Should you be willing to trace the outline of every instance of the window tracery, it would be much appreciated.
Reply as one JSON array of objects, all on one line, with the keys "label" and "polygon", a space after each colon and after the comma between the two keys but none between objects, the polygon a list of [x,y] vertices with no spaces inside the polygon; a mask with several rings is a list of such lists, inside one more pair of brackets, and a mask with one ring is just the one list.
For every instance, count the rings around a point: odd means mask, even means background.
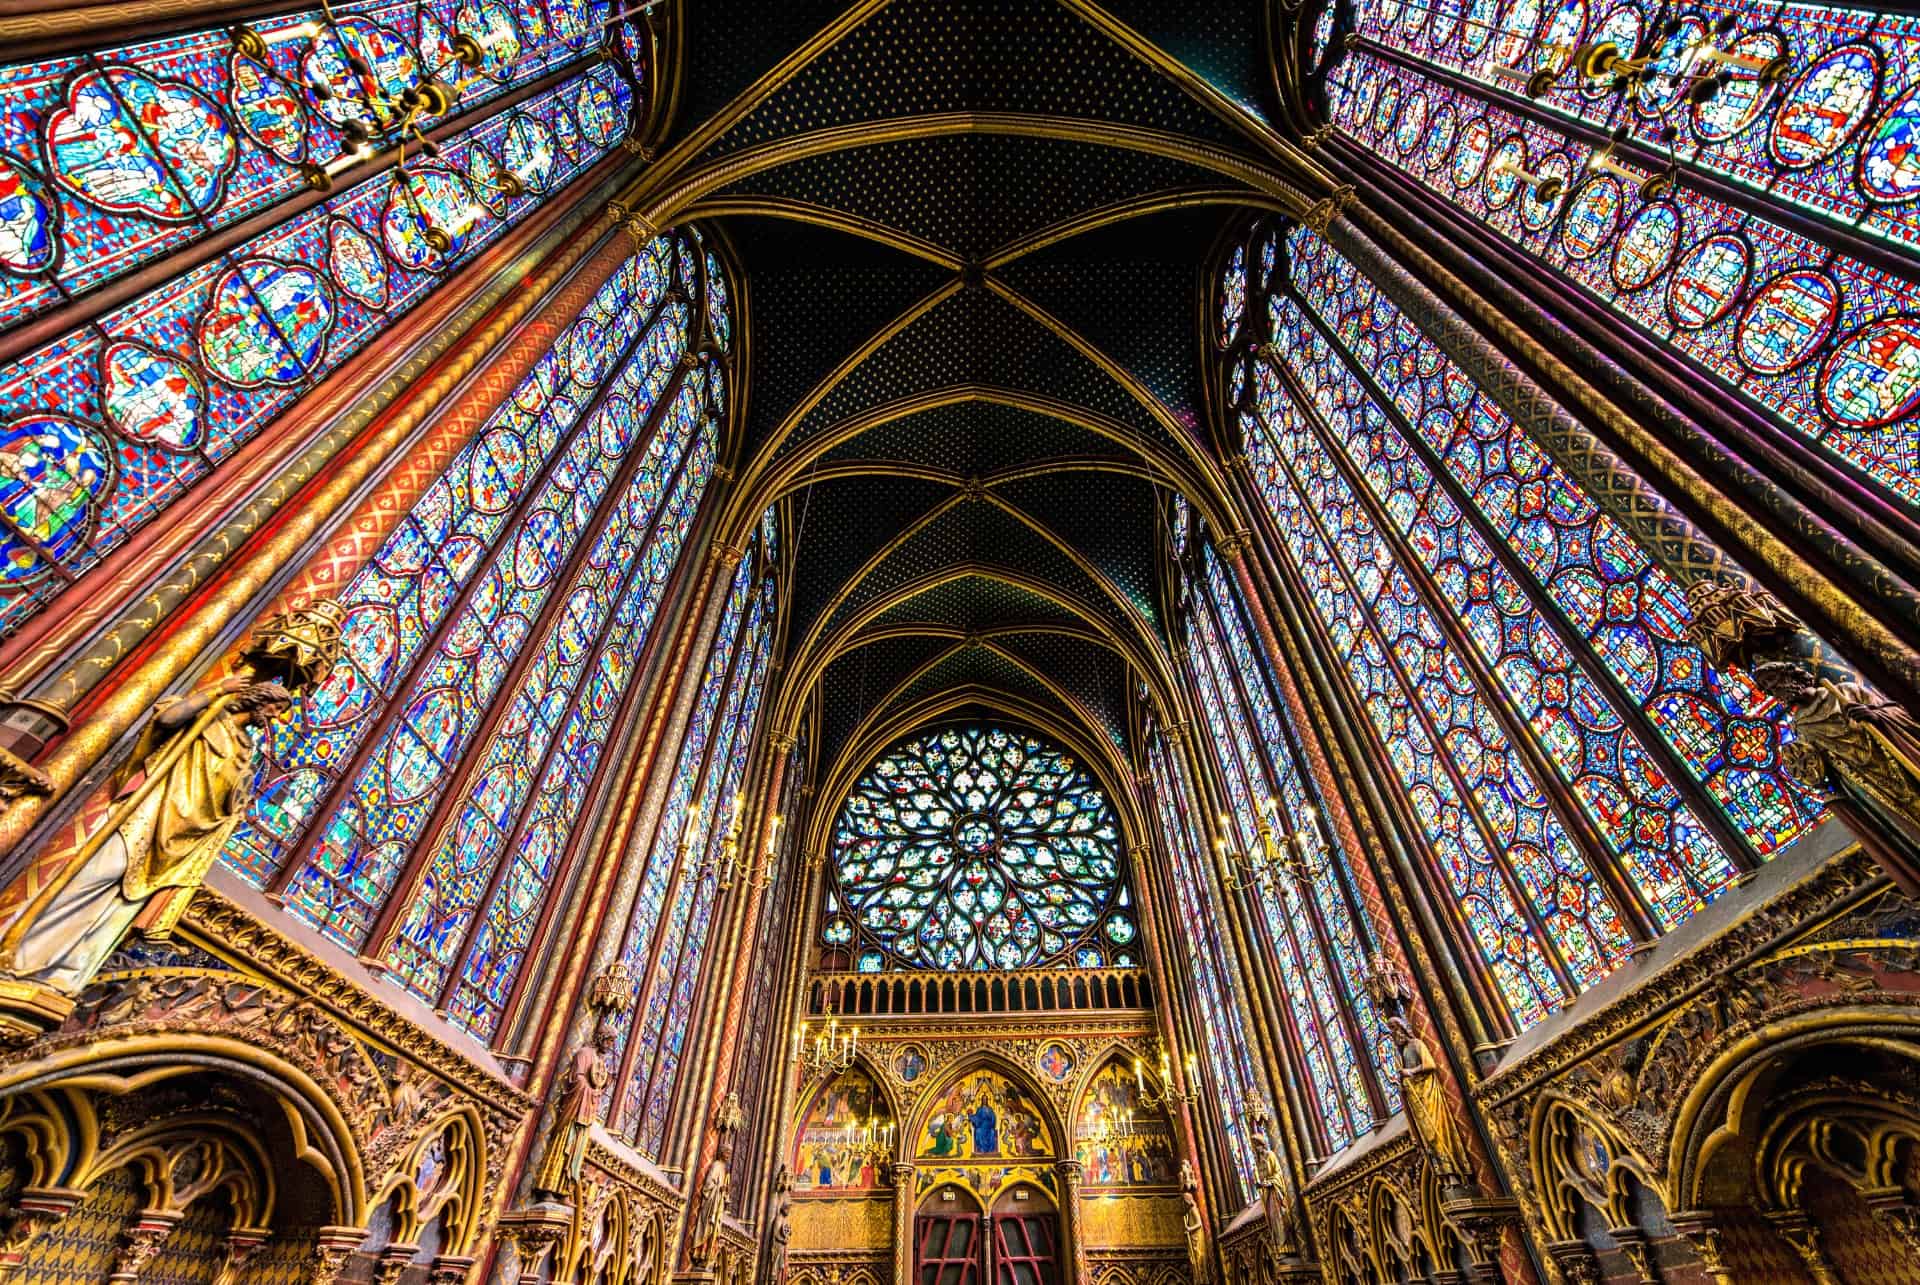
[{"label": "window tracery", "polygon": [[709,929],[720,891],[718,868],[723,844],[747,842],[747,768],[774,643],[778,599],[776,522],[770,509],[729,585],[720,623],[674,763],[666,800],[646,854],[639,892],[629,917],[622,957],[639,986],[635,1008],[615,1021],[618,1076],[608,1093],[620,1105],[613,1125],[646,1155],[659,1155],[677,1084],[682,1050],[707,953]]},{"label": "window tracery", "polygon": [[1180,928],[1189,950],[1185,953],[1211,1087],[1219,1096],[1218,1118],[1238,1183],[1237,1200],[1249,1200],[1255,1191],[1250,1142],[1243,1134],[1256,1106],[1266,1100],[1245,1023],[1248,1010],[1243,980],[1232,947],[1220,938],[1220,905],[1204,868],[1204,847],[1190,784],[1176,747],[1158,734],[1148,744],[1148,765],[1155,811],[1166,852]]},{"label": "window tracery", "polygon": [[1265,283],[1248,291],[1266,321],[1263,356],[1236,369],[1235,382],[1247,458],[1281,540],[1425,831],[1463,922],[1515,1021],[1523,1027],[1602,976],[1624,956],[1638,915],[1657,933],[1674,927],[1739,874],[1818,822],[1819,807],[1780,766],[1784,711],[1740,677],[1715,673],[1683,634],[1690,615],[1676,585],[1429,339],[1316,234],[1300,227],[1256,242]]},{"label": "window tracery", "polygon": [[683,365],[697,317],[684,301],[703,289],[678,235],[659,238],[620,266],[338,596],[346,608],[344,660],[278,724],[262,758],[256,800],[227,845],[224,858],[336,942],[382,960],[393,978],[483,1037],[494,1033],[516,985],[552,879],[569,850],[568,829],[592,781],[714,468],[723,395],[714,357]]},{"label": "window tracery", "polygon": [[[39,321],[0,369],[0,455],[15,462],[0,482],[0,634],[15,630],[51,597],[160,515],[511,226],[612,152],[634,127],[645,71],[625,53],[603,60],[600,41],[612,9],[602,0],[384,0],[262,18],[251,27],[214,29],[0,68],[0,327]],[[431,84],[447,90],[446,111],[407,118],[425,135],[403,135],[397,102]],[[132,274],[165,258],[174,270],[149,287]],[[469,69],[452,52],[464,36],[480,59]]]},{"label": "window tracery", "polygon": [[[1920,205],[1920,20],[1909,14],[1798,5],[1763,9],[1719,0],[1698,5],[1537,3],[1455,5],[1392,0],[1343,15],[1358,48],[1337,57],[1325,79],[1331,120],[1449,204],[1479,220],[1908,505],[1920,503],[1920,318],[1913,306]],[[1589,76],[1600,41],[1646,73]]]},{"label": "window tracery", "polygon": [[1282,718],[1263,662],[1250,643],[1237,593],[1210,546],[1192,552],[1198,563],[1189,580],[1186,655],[1230,807],[1221,818],[1223,852],[1244,871],[1265,870],[1262,878],[1242,877],[1262,917],[1291,1017],[1292,1041],[1315,1104],[1326,1149],[1335,1152],[1372,1127],[1376,1117],[1398,1109],[1398,1089],[1385,1069],[1394,1066],[1392,1042],[1363,982],[1370,938],[1347,865],[1348,857],[1323,823],[1317,797],[1298,764],[1294,731]]},{"label": "window tracery", "polygon": [[834,874],[822,934],[829,948],[856,953],[861,971],[892,969],[989,970],[1065,965],[1091,968],[1134,964],[1138,928],[1132,894],[1121,865],[1119,820],[1091,775],[1059,746],[1004,727],[974,725],[915,735],[877,760],[853,787],[835,822],[831,854]]}]

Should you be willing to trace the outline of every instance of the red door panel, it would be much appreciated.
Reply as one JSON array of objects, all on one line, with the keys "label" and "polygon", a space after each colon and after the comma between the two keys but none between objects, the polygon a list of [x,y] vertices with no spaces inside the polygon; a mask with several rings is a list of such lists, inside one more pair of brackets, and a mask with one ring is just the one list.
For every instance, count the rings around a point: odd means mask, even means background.
[{"label": "red door panel", "polygon": [[1054,1214],[997,1214],[993,1220],[995,1272],[994,1285],[1058,1285],[1057,1222]]},{"label": "red door panel", "polygon": [[916,1278],[918,1285],[981,1285],[981,1263],[983,1252],[981,1218],[976,1213],[922,1215],[916,1221]]}]

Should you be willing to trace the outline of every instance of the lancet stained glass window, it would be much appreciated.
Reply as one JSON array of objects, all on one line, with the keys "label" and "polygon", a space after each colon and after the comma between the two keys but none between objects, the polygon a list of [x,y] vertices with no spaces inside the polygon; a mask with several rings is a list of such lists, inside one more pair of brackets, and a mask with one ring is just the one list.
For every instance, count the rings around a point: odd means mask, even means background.
[{"label": "lancet stained glass window", "polygon": [[[624,53],[601,57],[606,0],[376,0],[259,19],[252,29],[225,27],[0,68],[0,324],[22,337],[0,366],[0,633],[13,632],[58,591],[161,514],[511,226],[613,152],[633,127],[642,74]],[[401,145],[395,95],[430,80],[449,89],[450,110],[414,123],[435,139],[433,156],[412,136]],[[105,287],[164,256],[170,273],[122,299]],[[477,68],[458,63],[452,51],[464,36],[481,55]],[[218,235],[243,226],[261,228],[229,246]]]},{"label": "lancet stained glass window", "polygon": [[[1538,258],[1909,505],[1920,503],[1920,220],[1920,16],[1815,5],[1757,6],[1730,0],[1694,4],[1521,0],[1508,5],[1452,0],[1385,0],[1361,5],[1353,18],[1358,49],[1338,56],[1327,82],[1330,116],[1342,130],[1450,203]],[[1601,42],[1650,65],[1633,94],[1615,92],[1612,75],[1585,79],[1571,57],[1581,45]],[[1821,244],[1817,224],[1848,229],[1891,253]],[[1534,101],[1519,91],[1537,73],[1549,83]],[[1689,91],[1709,78],[1717,91],[1698,103]]]},{"label": "lancet stained glass window", "polygon": [[1090,774],[1063,749],[1029,734],[1003,727],[972,725],[916,734],[894,747],[868,768],[841,807],[832,838],[836,915],[823,928],[830,945],[878,954],[881,967],[953,970],[1015,969],[1050,965],[1109,966],[1133,947],[1139,932],[1121,858],[1119,821]]},{"label": "lancet stained glass window", "polygon": [[257,797],[223,853],[247,877],[282,894],[287,908],[347,947],[384,956],[392,977],[482,1036],[491,1035],[503,1013],[535,930],[547,887],[567,852],[568,826],[591,784],[714,467],[723,394],[713,356],[682,370],[695,316],[667,290],[678,271],[684,297],[701,298],[695,259],[669,233],[625,261],[414,505],[338,597],[346,608],[344,659],[276,725],[259,770]]},{"label": "lancet stained glass window", "polygon": [[[1621,958],[1627,933],[1593,862],[1611,862],[1658,931],[1677,925],[1739,872],[1815,823],[1818,808],[1779,767],[1782,712],[1742,679],[1714,673],[1684,635],[1689,613],[1675,585],[1423,334],[1314,233],[1295,227],[1282,242],[1264,239],[1252,296],[1268,322],[1267,356],[1238,373],[1247,456],[1290,556],[1454,890],[1465,934],[1477,944],[1516,1021],[1524,1026],[1600,977]],[[1559,798],[1542,789],[1538,763],[1565,783]]]},{"label": "lancet stained glass window", "polygon": [[658,1155],[678,1079],[681,1053],[707,952],[709,930],[718,895],[718,862],[725,845],[750,859],[745,778],[774,641],[778,596],[775,517],[770,510],[731,580],[691,714],[676,755],[662,813],[643,851],[639,891],[629,917],[622,958],[639,985],[634,1012],[617,1016],[613,1026],[618,1077],[607,1093],[619,1106],[613,1122],[645,1154]]},{"label": "lancet stained glass window", "polygon": [[1211,548],[1203,548],[1187,621],[1187,656],[1230,805],[1221,822],[1246,879],[1256,860],[1272,873],[1251,890],[1266,927],[1292,1020],[1293,1036],[1329,1151],[1341,1149],[1374,1124],[1373,1090],[1390,1111],[1398,1108],[1393,1045],[1363,984],[1367,940],[1345,853],[1323,824],[1315,793],[1297,764],[1292,730],[1282,719],[1261,660],[1249,643],[1238,597]]},{"label": "lancet stained glass window", "polygon": [[1149,769],[1156,815],[1169,860],[1175,898],[1197,1005],[1205,1058],[1218,1101],[1217,1118],[1226,1137],[1243,1201],[1255,1192],[1251,1148],[1243,1133],[1255,1107],[1264,1100],[1244,1017],[1249,1010],[1238,964],[1230,946],[1219,937],[1224,911],[1202,864],[1206,859],[1188,780],[1176,752],[1163,737],[1155,737],[1149,744]]}]

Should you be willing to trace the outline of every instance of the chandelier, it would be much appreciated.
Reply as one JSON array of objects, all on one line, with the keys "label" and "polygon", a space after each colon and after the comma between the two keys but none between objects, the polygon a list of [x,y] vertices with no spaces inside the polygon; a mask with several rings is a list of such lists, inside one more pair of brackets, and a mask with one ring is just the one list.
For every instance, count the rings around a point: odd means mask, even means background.
[{"label": "chandelier", "polygon": [[1255,888],[1272,892],[1282,876],[1303,882],[1313,868],[1312,856],[1320,850],[1316,808],[1308,804],[1303,813],[1305,824],[1297,831],[1285,834],[1279,831],[1277,802],[1269,795],[1261,804],[1258,815],[1255,850],[1251,852],[1238,851],[1232,844],[1233,822],[1225,813],[1219,817],[1221,834],[1215,842],[1224,866],[1224,882],[1233,891]]},{"label": "chandelier", "polygon": [[796,1031],[793,1054],[795,1064],[808,1076],[839,1073],[851,1066],[857,1054],[858,1028],[853,1026],[844,1036],[839,1030],[838,1017],[830,1017],[825,1025],[810,1037],[807,1023],[803,1021]]},{"label": "chandelier", "polygon": [[[1180,1090],[1172,1080],[1172,1061],[1164,1044],[1159,1052],[1157,1081],[1147,1077],[1141,1058],[1134,1058],[1134,1070],[1136,1082],[1136,1102],[1150,1110],[1164,1108],[1172,1110],[1182,1108],[1193,1100],[1195,1093]],[[1198,1071],[1196,1057],[1190,1052],[1185,1055],[1183,1063],[1188,1083],[1197,1083]],[[1157,1083],[1158,1089],[1151,1087]]]},{"label": "chandelier", "polygon": [[[743,862],[740,853],[740,838],[742,799],[737,793],[733,799],[728,821],[717,852],[701,861],[697,870],[702,874],[710,873],[715,877],[717,891],[725,892],[739,884],[750,890],[762,890],[772,882],[775,860],[775,845],[781,820],[777,814],[773,817],[765,850],[759,861]],[[688,836],[683,836],[683,860],[686,853],[698,812],[697,806],[690,815]]]}]

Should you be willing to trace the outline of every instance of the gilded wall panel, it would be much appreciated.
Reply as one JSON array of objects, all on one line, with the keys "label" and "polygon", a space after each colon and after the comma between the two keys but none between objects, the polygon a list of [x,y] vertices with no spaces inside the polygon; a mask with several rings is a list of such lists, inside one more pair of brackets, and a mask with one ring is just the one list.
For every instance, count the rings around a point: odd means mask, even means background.
[{"label": "gilded wall panel", "polygon": [[893,1221],[893,1202],[890,1195],[860,1198],[811,1197],[796,1200],[793,1208],[791,1253],[821,1249],[883,1249],[891,1246]]},{"label": "gilded wall panel", "polygon": [[1101,1249],[1186,1245],[1182,1224],[1183,1205],[1176,1196],[1140,1196],[1103,1194],[1096,1196],[1084,1196],[1079,1203],[1082,1234],[1089,1251]]}]

